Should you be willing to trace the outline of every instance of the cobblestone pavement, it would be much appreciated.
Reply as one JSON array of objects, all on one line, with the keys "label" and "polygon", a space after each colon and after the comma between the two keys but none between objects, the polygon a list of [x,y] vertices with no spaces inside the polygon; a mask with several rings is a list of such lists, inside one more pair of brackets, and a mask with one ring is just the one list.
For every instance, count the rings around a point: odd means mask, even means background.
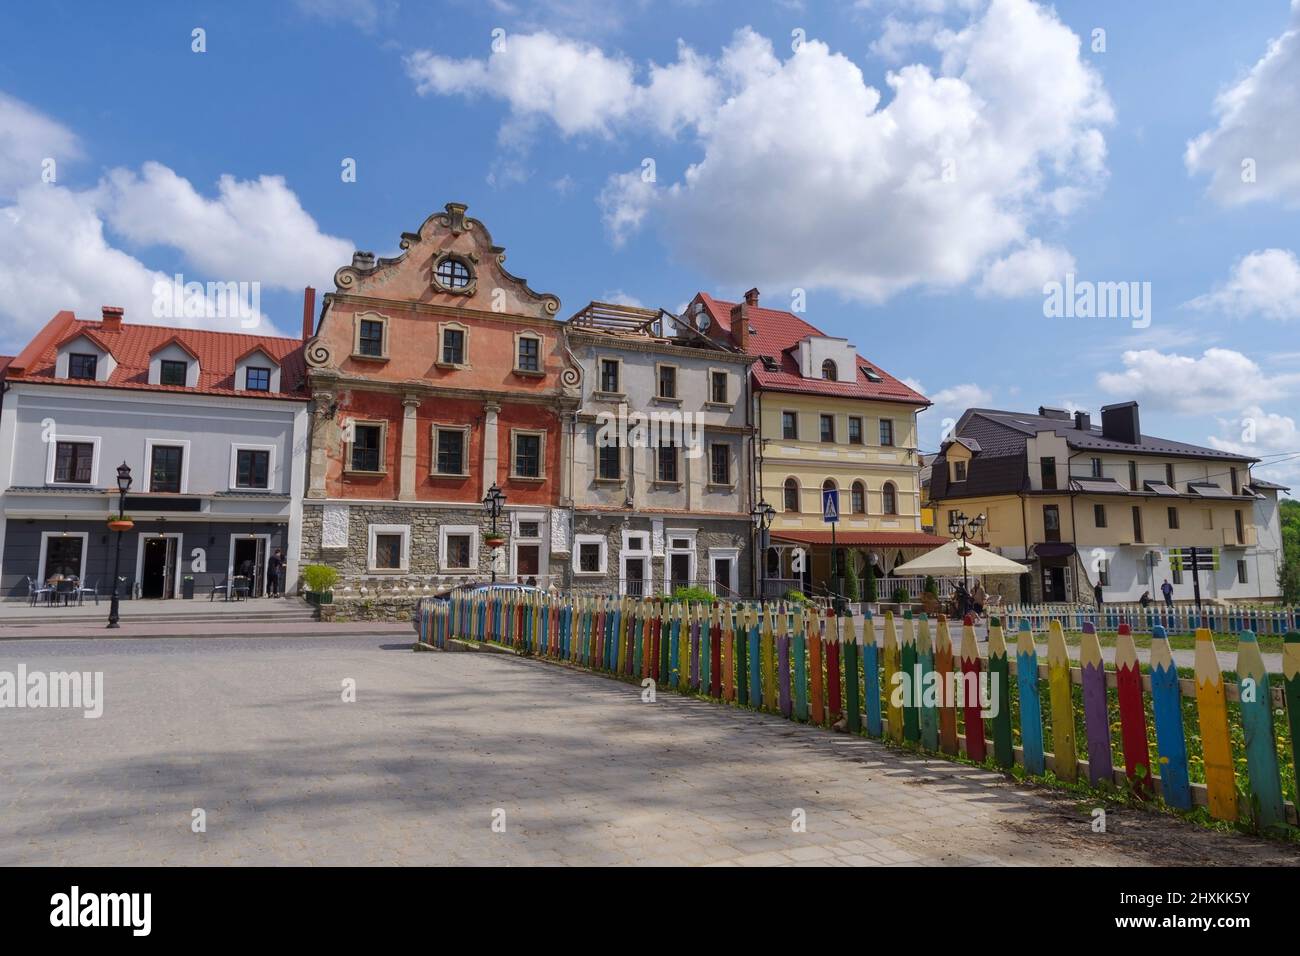
[{"label": "cobblestone pavement", "polygon": [[[85,719],[79,710],[0,710],[0,864],[992,864],[1297,863],[1300,851],[1131,810],[1111,810],[1106,834],[1092,833],[1087,809],[1075,799],[1010,783],[986,771],[894,752],[876,743],[668,694],[644,704],[636,687],[541,662],[484,654],[411,654],[408,640],[374,635],[349,637],[6,642],[0,645],[0,671],[92,670],[105,674],[105,709],[100,719]],[[191,832],[193,809],[206,811],[206,833]],[[356,680],[356,702],[342,701],[344,679]],[[806,813],[806,833],[791,829],[796,810]]]}]

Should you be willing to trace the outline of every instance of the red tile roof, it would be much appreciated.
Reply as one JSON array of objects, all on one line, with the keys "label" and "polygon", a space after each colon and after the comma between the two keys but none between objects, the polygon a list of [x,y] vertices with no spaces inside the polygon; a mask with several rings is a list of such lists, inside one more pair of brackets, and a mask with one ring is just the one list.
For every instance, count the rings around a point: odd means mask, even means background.
[{"label": "red tile roof", "polygon": [[[74,386],[183,392],[268,399],[308,400],[302,340],[295,339],[162,326],[123,323],[118,331],[105,330],[101,322],[78,320],[70,310],[59,312],[15,358],[9,360],[6,376],[10,382],[66,383]],[[60,346],[84,334],[111,354],[117,366],[107,382],[55,379],[55,364]],[[201,372],[197,388],[149,384],[150,356],[173,341],[198,358]],[[281,392],[235,391],[235,367],[240,358],[260,348],[281,365]]]},{"label": "red tile roof", "polygon": [[[876,531],[861,532],[847,531],[837,531],[835,538],[836,546],[873,546],[922,547],[935,548],[948,543],[952,539],[920,532],[898,532]],[[831,545],[831,531],[778,531],[774,530],[770,534],[772,539],[806,544]]]},{"label": "red tile roof", "polygon": [[[780,371],[769,371],[761,361],[753,363],[750,370],[759,389],[928,405],[929,400],[862,356],[857,355],[854,380],[837,382],[802,377],[792,351],[803,338],[827,334],[792,313],[755,306],[749,309],[752,330],[747,351],[752,354],[771,356],[780,364]],[[730,334],[732,304],[701,292],[699,296],[709,313],[715,327]],[[872,382],[861,369],[867,366],[881,378],[880,382]]]}]

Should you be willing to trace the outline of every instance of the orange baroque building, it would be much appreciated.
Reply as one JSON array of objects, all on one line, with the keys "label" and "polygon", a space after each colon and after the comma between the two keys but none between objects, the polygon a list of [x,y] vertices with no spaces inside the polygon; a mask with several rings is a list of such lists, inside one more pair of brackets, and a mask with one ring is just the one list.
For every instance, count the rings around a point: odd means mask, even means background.
[{"label": "orange baroque building", "polygon": [[[560,498],[560,472],[570,438],[560,422],[578,406],[580,372],[567,358],[557,296],[537,293],[503,267],[505,255],[480,221],[465,216],[465,205],[450,203],[413,232],[401,235],[402,254],[390,260],[359,251],[335,276],[336,291],[325,296],[318,323],[305,348],[314,407],[303,537],[304,561],[330,564],[342,572],[341,588],[442,587],[488,575],[494,559],[486,541],[492,520],[482,501],[494,483],[505,494],[496,564],[499,579],[529,581],[545,586],[569,554],[569,502]],[[308,324],[314,305],[308,295],[304,319]]]}]

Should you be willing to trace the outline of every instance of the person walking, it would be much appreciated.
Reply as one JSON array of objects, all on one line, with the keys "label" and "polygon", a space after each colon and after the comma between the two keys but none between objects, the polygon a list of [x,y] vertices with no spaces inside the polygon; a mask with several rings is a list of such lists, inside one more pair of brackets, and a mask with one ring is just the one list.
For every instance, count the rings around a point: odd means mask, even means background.
[{"label": "person walking", "polygon": [[273,597],[280,596],[282,591],[281,580],[281,574],[283,569],[284,561],[281,549],[277,548],[268,562],[268,595]]},{"label": "person walking", "polygon": [[1164,602],[1167,609],[1172,609],[1173,605],[1173,588],[1168,579],[1165,579],[1161,586],[1161,591],[1164,598]]}]

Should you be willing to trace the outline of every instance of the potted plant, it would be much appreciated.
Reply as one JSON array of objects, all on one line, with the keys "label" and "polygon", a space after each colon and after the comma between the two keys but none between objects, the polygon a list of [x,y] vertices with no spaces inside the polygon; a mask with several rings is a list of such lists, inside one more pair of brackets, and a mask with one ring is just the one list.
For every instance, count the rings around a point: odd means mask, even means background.
[{"label": "potted plant", "polygon": [[109,530],[117,532],[124,532],[132,530],[134,523],[130,515],[120,514],[117,516],[111,516],[107,522]]},{"label": "potted plant", "polygon": [[338,580],[339,575],[337,570],[326,565],[312,564],[303,568],[302,572],[303,580],[308,592],[306,596],[307,601],[318,605],[327,604],[332,604],[332,591]]},{"label": "potted plant", "polygon": [[503,533],[494,531],[486,531],[484,534],[484,543],[490,549],[495,549],[504,546],[506,539]]},{"label": "potted plant", "polygon": [[185,575],[182,579],[182,598],[186,600],[192,600],[195,595],[195,581],[193,575]]}]

